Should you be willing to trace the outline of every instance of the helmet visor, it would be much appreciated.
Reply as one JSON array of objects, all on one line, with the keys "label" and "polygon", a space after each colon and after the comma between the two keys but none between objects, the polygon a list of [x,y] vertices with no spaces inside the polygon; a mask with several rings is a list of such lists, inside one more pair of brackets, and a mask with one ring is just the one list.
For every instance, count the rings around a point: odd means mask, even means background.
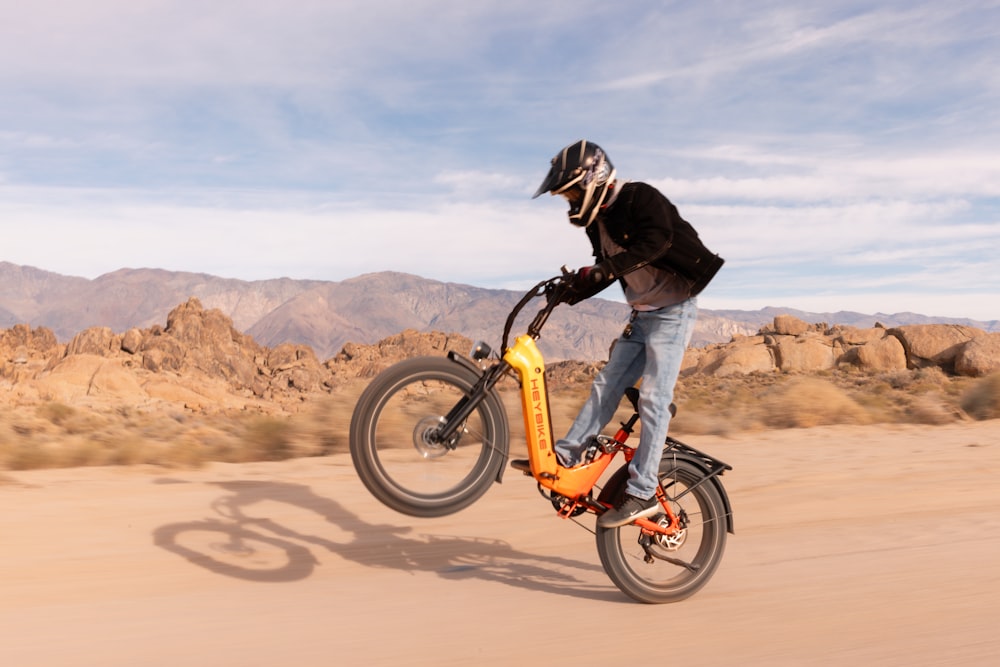
[{"label": "helmet visor", "polygon": [[560,175],[560,172],[555,165],[553,165],[542,183],[532,197],[533,198],[537,198],[542,194],[550,191],[557,187]]},{"label": "helmet visor", "polygon": [[555,164],[553,164],[544,180],[535,193],[532,198],[536,198],[546,192],[550,192],[561,194],[572,186],[580,182],[585,174],[584,170],[577,167],[568,171]]}]

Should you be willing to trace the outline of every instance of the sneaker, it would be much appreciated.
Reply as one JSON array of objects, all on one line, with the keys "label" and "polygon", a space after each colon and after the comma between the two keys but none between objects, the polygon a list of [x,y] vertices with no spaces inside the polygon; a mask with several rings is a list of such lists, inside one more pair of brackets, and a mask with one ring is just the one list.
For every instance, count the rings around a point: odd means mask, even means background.
[{"label": "sneaker", "polygon": [[618,506],[601,514],[597,520],[597,526],[601,528],[613,528],[628,524],[638,519],[648,517],[658,513],[660,509],[659,503],[655,497],[648,499],[641,499],[626,493],[624,501]]}]

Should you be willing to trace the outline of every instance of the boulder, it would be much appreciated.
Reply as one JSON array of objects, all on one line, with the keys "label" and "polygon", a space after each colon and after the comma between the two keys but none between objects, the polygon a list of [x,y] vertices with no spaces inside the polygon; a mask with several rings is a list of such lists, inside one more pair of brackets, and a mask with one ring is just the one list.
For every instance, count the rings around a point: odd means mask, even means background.
[{"label": "boulder", "polygon": [[10,361],[18,365],[27,364],[30,358],[30,354],[27,346],[21,345],[16,348],[10,357]]},{"label": "boulder", "polygon": [[151,398],[181,404],[186,408],[193,410],[216,409],[229,409],[244,410],[252,399],[244,395],[236,394],[226,382],[216,378],[211,378],[197,372],[193,372],[180,377],[157,375],[151,376],[143,382],[142,388]]},{"label": "boulder", "polygon": [[705,352],[703,349],[695,348],[688,348],[685,352],[681,365],[680,374],[682,377],[693,373],[697,371],[699,366],[700,361]]},{"label": "boulder", "polygon": [[121,348],[120,338],[108,327],[92,327],[80,332],[68,343],[65,354],[70,355],[84,354],[104,356],[111,356]]},{"label": "boulder", "polygon": [[888,332],[883,328],[877,327],[864,329],[846,326],[837,326],[832,329],[830,333],[840,342],[846,346],[866,345],[872,342],[884,339]]},{"label": "boulder", "polygon": [[920,368],[937,366],[946,372],[953,372],[955,367],[955,359],[965,343],[986,333],[980,329],[961,325],[937,324],[910,325],[891,328],[888,333],[899,339],[906,353],[909,368]]},{"label": "boulder", "polygon": [[27,358],[33,358],[49,356],[58,350],[59,344],[54,333],[46,327],[38,327],[32,330],[28,324],[16,324],[10,329],[0,331],[0,360],[7,359],[12,360],[16,356]]},{"label": "boulder", "polygon": [[179,372],[184,368],[187,350],[181,343],[171,336],[162,335],[158,336],[151,336],[144,340],[139,350],[142,354],[142,367],[152,372],[159,372],[168,371]]},{"label": "boulder", "polygon": [[142,402],[146,397],[135,374],[126,369],[119,360],[105,359],[96,369],[91,378],[87,391],[87,396],[104,396],[136,402]]},{"label": "boulder", "polygon": [[88,396],[92,380],[97,372],[108,360],[100,354],[84,353],[76,353],[67,355],[51,364],[49,368],[40,375],[35,384],[40,394],[50,396],[55,400],[67,402]]},{"label": "boulder", "polygon": [[31,379],[47,365],[52,358],[61,357],[64,349],[58,342],[53,332],[45,327],[39,327],[33,330],[26,324],[17,324],[8,330],[0,330],[0,377],[13,383],[17,383]]},{"label": "boulder", "polygon": [[139,350],[143,341],[142,331],[137,328],[131,328],[122,336],[121,345],[121,349],[129,354],[136,354]]},{"label": "boulder", "polygon": [[1000,333],[990,333],[976,338],[969,341],[962,346],[955,358],[955,373],[962,375],[976,377],[988,375],[995,371],[1000,370]]},{"label": "boulder", "polygon": [[[231,382],[237,390],[252,387],[258,371],[254,361],[261,349],[252,337],[239,332],[233,327],[232,320],[218,309],[204,310],[199,300],[193,297],[184,304],[177,307],[168,315],[167,326],[162,336],[151,337],[150,347],[184,352],[181,367],[197,369],[212,377],[219,377]],[[176,347],[162,343],[171,338],[177,343]]]},{"label": "boulder", "polygon": [[294,389],[305,392],[316,391],[320,390],[328,374],[322,366],[311,347],[303,345],[295,345],[286,343],[279,345],[270,352],[267,357],[267,366],[270,372],[271,384],[278,388]]},{"label": "boulder", "polygon": [[775,334],[796,336],[804,333],[810,329],[810,325],[806,322],[791,315],[783,314],[775,316],[773,323],[773,331]]},{"label": "boulder", "polygon": [[267,367],[273,371],[286,370],[293,367],[300,367],[312,363],[318,366],[319,362],[312,349],[307,346],[288,343],[283,343],[268,351],[265,360]]},{"label": "boulder", "polygon": [[832,343],[829,339],[817,336],[801,336],[794,338],[780,338],[775,347],[775,363],[780,370],[786,372],[810,372],[829,369],[835,366],[836,357]]},{"label": "boulder", "polygon": [[400,333],[389,337],[371,345],[362,345],[349,342],[344,345],[340,353],[325,362],[325,366],[333,375],[366,378],[374,377],[377,373],[400,360],[417,356],[440,356],[449,351],[454,350],[464,355],[469,354],[473,341],[463,336],[438,332],[421,333],[410,328]]},{"label": "boulder", "polygon": [[759,344],[741,344],[721,346],[705,353],[699,361],[697,372],[720,377],[750,374],[756,372],[773,372],[775,368],[775,361],[772,351],[767,345]]},{"label": "boulder", "polygon": [[211,404],[219,405],[210,398],[184,385],[158,377],[147,380],[143,385],[143,390],[152,398],[168,402],[181,404],[191,409],[197,409]]},{"label": "boulder", "polygon": [[887,336],[881,339],[853,348],[854,357],[851,361],[864,370],[882,371],[887,370],[905,370],[907,366],[906,354],[900,341],[895,336]]}]

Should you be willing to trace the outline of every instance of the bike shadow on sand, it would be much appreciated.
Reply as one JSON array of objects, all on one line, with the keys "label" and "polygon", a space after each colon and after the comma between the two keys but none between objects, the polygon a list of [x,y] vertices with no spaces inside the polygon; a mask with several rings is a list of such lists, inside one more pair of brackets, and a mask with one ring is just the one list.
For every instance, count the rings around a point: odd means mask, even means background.
[{"label": "bike shadow on sand", "polygon": [[[582,573],[602,572],[600,566],[567,558],[539,555],[516,550],[503,540],[445,535],[415,534],[410,526],[367,523],[332,499],[319,496],[307,485],[266,481],[230,481],[212,483],[227,492],[211,504],[216,517],[164,525],[153,531],[154,544],[216,574],[258,582],[289,582],[308,578],[320,563],[313,549],[321,549],[366,566],[396,569],[412,573],[429,572],[446,579],[479,579],[531,590],[590,599],[621,599],[614,586],[592,583],[571,573],[572,569]],[[339,541],[299,531],[266,517],[253,515],[253,506],[266,502],[285,503],[316,513],[339,530],[330,531],[351,536],[347,541]]]}]

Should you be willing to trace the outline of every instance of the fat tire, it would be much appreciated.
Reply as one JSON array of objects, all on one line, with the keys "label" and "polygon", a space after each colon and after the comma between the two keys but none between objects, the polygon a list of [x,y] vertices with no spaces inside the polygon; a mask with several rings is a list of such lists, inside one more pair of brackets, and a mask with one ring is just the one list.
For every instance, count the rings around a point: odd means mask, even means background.
[{"label": "fat tire", "polygon": [[[671,458],[661,460],[659,474],[661,483],[670,499],[676,495],[673,488],[691,489],[680,501],[698,530],[698,545],[691,544],[693,554],[681,558],[699,565],[697,572],[692,573],[681,567],[657,560],[652,563],[645,563],[640,556],[644,553],[637,543],[641,530],[634,525],[596,529],[597,547],[602,565],[607,575],[623,593],[640,602],[654,604],[678,602],[691,596],[708,583],[722,559],[727,537],[727,526],[723,500],[711,480],[694,487],[705,475],[703,471],[688,462],[676,461]],[[605,489],[609,498],[621,498],[624,494],[628,475],[617,474],[608,482],[618,487]],[[675,575],[665,579],[660,576],[664,570]],[[630,553],[625,552],[626,545],[631,545]]]},{"label": "fat tire", "polygon": [[[379,501],[398,512],[417,517],[438,517],[458,512],[479,499],[498,478],[506,459],[509,445],[509,429],[505,409],[496,393],[491,392],[474,411],[481,425],[481,444],[478,455],[465,476],[452,487],[427,493],[407,486],[405,482],[395,478],[382,461],[380,443],[376,436],[380,420],[402,419],[401,415],[385,415],[387,404],[394,396],[412,387],[435,383],[467,396],[479,378],[475,371],[446,358],[436,357],[421,357],[400,362],[385,370],[373,380],[360,397],[353,413],[350,430],[350,451],[355,469],[364,485]],[[415,452],[414,465],[426,463]],[[397,450],[406,448],[395,443]],[[424,417],[442,416],[435,413]]]}]

